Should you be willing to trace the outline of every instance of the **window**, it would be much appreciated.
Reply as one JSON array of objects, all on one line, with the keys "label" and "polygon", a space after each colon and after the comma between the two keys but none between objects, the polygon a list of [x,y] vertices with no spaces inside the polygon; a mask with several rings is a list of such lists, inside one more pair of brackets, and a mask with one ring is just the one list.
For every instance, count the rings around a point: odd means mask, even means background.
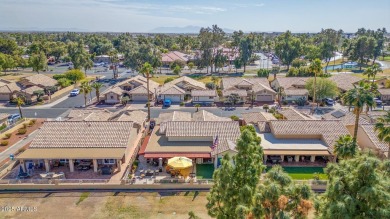
[{"label": "window", "polygon": [[103,162],[103,164],[115,164],[115,159],[104,159]]},{"label": "window", "polygon": [[209,99],[214,99],[214,97],[212,96],[210,96]]},{"label": "window", "polygon": [[111,95],[110,98],[113,99],[114,99],[114,96]]}]

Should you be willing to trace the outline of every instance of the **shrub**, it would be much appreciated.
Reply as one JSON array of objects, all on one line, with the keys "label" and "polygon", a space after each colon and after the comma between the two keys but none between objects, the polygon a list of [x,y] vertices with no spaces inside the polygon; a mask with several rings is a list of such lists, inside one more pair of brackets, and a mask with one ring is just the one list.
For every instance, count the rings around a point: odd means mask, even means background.
[{"label": "shrub", "polygon": [[9,139],[12,135],[12,133],[7,133],[6,135],[5,133],[5,138],[3,139]]},{"label": "shrub", "polygon": [[267,112],[269,109],[269,105],[268,104],[264,104],[263,107],[263,109]]},{"label": "shrub", "polygon": [[6,128],[7,127],[5,123],[4,123],[0,126],[0,130],[2,130]]},{"label": "shrub", "polygon": [[32,119],[31,121],[34,125],[35,124],[37,120],[36,119]]},{"label": "shrub", "polygon": [[181,101],[180,106],[184,106],[185,104],[186,103],[182,102]]},{"label": "shrub", "polygon": [[17,152],[17,154],[19,154],[25,151],[25,148],[20,148]]},{"label": "shrub", "polygon": [[55,74],[54,76],[53,74],[53,79],[57,80],[58,81],[60,79],[65,78],[67,77],[63,74]]},{"label": "shrub", "polygon": [[230,118],[234,121],[238,121],[239,119],[240,118],[234,115],[233,114]]},{"label": "shrub", "polygon": [[59,86],[61,86],[63,88],[70,86],[72,82],[68,79],[66,78],[60,78],[59,80],[58,78],[58,82],[57,80]]},{"label": "shrub", "polygon": [[164,84],[168,83],[174,80],[174,78],[172,77],[170,77],[164,80]]},{"label": "shrub", "polygon": [[7,146],[9,143],[9,141],[5,140],[3,141],[1,141],[0,145],[3,146]]},{"label": "shrub", "polygon": [[257,76],[260,77],[267,77],[267,79],[271,71],[267,69],[259,69],[257,73]]},{"label": "shrub", "polygon": [[208,84],[207,82],[205,86],[209,89],[214,90],[216,88],[216,84],[212,82],[208,82]]},{"label": "shrub", "polygon": [[22,135],[26,133],[27,131],[27,129],[25,128],[22,128],[18,129],[18,134]]},{"label": "shrub", "polygon": [[27,128],[27,124],[25,123],[22,124],[24,130],[25,129]]}]

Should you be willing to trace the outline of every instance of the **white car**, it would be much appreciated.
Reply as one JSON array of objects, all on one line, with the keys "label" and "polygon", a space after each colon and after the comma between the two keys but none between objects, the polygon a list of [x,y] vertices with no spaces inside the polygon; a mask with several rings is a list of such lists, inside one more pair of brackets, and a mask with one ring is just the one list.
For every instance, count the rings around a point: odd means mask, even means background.
[{"label": "white car", "polygon": [[70,92],[70,96],[77,96],[80,92],[80,90],[78,89],[74,89]]}]

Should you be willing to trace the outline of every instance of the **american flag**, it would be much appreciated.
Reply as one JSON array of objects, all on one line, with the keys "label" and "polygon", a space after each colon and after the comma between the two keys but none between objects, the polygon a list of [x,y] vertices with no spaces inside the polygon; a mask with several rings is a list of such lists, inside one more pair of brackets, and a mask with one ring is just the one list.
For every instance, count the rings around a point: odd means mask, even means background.
[{"label": "american flag", "polygon": [[211,147],[212,151],[213,150],[218,146],[218,137],[217,135],[214,141],[212,146]]}]

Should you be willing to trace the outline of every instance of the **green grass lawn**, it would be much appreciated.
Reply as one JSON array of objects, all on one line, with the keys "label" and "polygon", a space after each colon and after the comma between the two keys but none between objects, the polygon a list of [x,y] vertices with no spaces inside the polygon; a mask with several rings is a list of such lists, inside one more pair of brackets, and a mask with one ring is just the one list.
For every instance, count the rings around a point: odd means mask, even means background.
[{"label": "green grass lawn", "polygon": [[[324,173],[324,169],[321,167],[283,167],[284,171],[285,171],[295,180],[309,180],[314,178],[314,173],[318,173],[321,180],[325,180],[327,179],[327,175]],[[267,172],[270,168],[271,167],[267,167]]]},{"label": "green grass lawn", "polygon": [[196,177],[199,179],[212,179],[213,174],[214,170],[214,165],[212,164],[196,164]]}]

